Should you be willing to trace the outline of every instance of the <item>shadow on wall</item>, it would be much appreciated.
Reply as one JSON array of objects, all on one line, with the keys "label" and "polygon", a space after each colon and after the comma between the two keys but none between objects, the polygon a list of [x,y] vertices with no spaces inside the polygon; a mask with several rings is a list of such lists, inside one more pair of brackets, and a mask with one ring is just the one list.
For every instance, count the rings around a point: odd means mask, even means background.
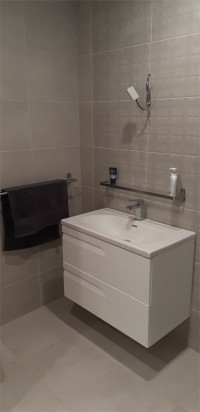
[{"label": "shadow on wall", "polygon": [[41,287],[41,294],[42,304],[47,304],[53,300],[57,299],[63,296],[64,294],[64,281],[62,276],[59,276],[55,279],[45,279],[43,276]]},{"label": "shadow on wall", "polygon": [[143,127],[139,129],[138,126],[138,124],[133,122],[130,122],[126,124],[123,130],[122,137],[122,142],[125,144],[131,144],[134,138],[138,138],[141,137],[144,133],[146,129],[149,122],[149,118],[147,117],[146,119]]},{"label": "shadow on wall", "polygon": [[138,136],[137,129],[137,124],[135,123],[127,123],[123,130],[122,138],[122,142],[126,144],[130,144],[132,141],[134,137]]},{"label": "shadow on wall", "polygon": [[148,381],[154,378],[160,370],[161,370],[166,366],[186,348],[187,344],[181,344],[175,340],[171,333],[162,339],[150,348],[148,349],[142,346],[130,338],[84,309],[64,297],[58,301],[50,303],[48,307],[49,310],[67,325],[72,328],[82,336],[88,339],[92,342],[131,370],[143,379]]}]

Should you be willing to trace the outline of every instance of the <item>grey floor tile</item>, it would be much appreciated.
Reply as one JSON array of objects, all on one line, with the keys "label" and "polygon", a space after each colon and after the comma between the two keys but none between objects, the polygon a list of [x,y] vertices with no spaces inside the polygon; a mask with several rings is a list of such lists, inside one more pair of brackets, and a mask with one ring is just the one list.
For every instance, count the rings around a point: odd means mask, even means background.
[{"label": "grey floor tile", "polygon": [[69,410],[65,404],[43,385],[44,384],[39,383],[39,384],[33,386],[30,391],[25,394],[23,398],[12,410],[12,412],[64,412],[68,412]]},{"label": "grey floor tile", "polygon": [[200,364],[200,355],[195,351],[187,347],[183,352],[172,361],[168,363],[164,369],[158,373],[152,381],[151,380],[151,385],[155,388],[160,390],[167,395],[177,403],[183,407],[187,409],[190,403],[192,406],[191,411],[198,411],[200,406],[199,390]]},{"label": "grey floor tile", "polygon": [[69,403],[70,410],[75,411],[91,411],[100,412],[105,411],[109,412],[113,411],[130,412],[151,412],[172,412],[175,407],[175,403],[165,396],[149,388],[146,383],[141,383],[140,381],[134,373],[130,372],[128,368],[120,366],[117,366],[106,373],[92,384],[80,388],[79,393],[70,400]]},{"label": "grey floor tile", "polygon": [[19,318],[1,327],[1,340],[11,352],[15,354],[18,359],[28,358],[46,348],[64,337],[68,337],[74,331],[68,326],[50,312],[45,306],[37,310]]},{"label": "grey floor tile", "polygon": [[8,412],[82,412],[86,411],[97,412],[197,412],[199,408],[199,363],[200,355],[191,349],[177,344],[170,334],[148,350],[65,298],[63,298],[5,325],[1,329],[1,352],[3,361],[1,365],[1,412]]}]

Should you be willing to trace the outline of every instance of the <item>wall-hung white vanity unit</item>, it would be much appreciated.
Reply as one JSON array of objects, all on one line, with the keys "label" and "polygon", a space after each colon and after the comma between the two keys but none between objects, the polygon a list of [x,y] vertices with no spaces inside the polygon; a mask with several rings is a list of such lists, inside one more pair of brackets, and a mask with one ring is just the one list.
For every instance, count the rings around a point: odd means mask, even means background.
[{"label": "wall-hung white vanity unit", "polygon": [[196,233],[148,220],[134,221],[132,216],[109,209],[103,209],[62,220],[63,241],[64,295],[143,345],[148,348],[190,316],[190,309],[195,239]]}]

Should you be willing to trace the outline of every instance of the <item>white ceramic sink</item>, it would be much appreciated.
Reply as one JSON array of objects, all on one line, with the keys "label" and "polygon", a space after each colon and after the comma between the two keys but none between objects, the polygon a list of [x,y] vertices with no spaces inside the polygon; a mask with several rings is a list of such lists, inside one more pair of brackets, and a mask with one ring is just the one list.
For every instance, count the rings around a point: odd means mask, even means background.
[{"label": "white ceramic sink", "polygon": [[149,222],[145,221],[134,221],[133,218],[123,214],[119,215],[100,213],[92,216],[86,216],[82,218],[82,225],[86,227],[108,235],[109,236],[117,238],[120,240],[139,243],[144,242],[153,242],[161,240],[165,235],[163,231],[158,227],[156,227]]},{"label": "white ceramic sink", "polygon": [[150,258],[157,255],[165,249],[167,250],[178,244],[195,237],[195,233],[175,227],[166,225],[146,219],[141,221],[135,221],[131,215],[105,208],[63,220],[62,224],[84,233],[91,234],[96,237],[117,245],[141,255]]}]

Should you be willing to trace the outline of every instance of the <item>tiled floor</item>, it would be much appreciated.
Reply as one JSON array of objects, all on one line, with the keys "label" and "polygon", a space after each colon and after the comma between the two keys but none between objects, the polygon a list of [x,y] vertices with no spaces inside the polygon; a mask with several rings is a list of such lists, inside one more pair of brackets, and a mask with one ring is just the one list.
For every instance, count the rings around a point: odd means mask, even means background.
[{"label": "tiled floor", "polygon": [[199,388],[200,370],[200,355],[191,349],[182,347],[173,341],[171,337],[167,337],[148,350],[141,346],[79,307],[62,298],[29,314],[15,320],[1,328],[1,412],[13,411],[18,412],[80,412],[84,411],[99,412],[127,411],[132,412],[200,412]]}]

